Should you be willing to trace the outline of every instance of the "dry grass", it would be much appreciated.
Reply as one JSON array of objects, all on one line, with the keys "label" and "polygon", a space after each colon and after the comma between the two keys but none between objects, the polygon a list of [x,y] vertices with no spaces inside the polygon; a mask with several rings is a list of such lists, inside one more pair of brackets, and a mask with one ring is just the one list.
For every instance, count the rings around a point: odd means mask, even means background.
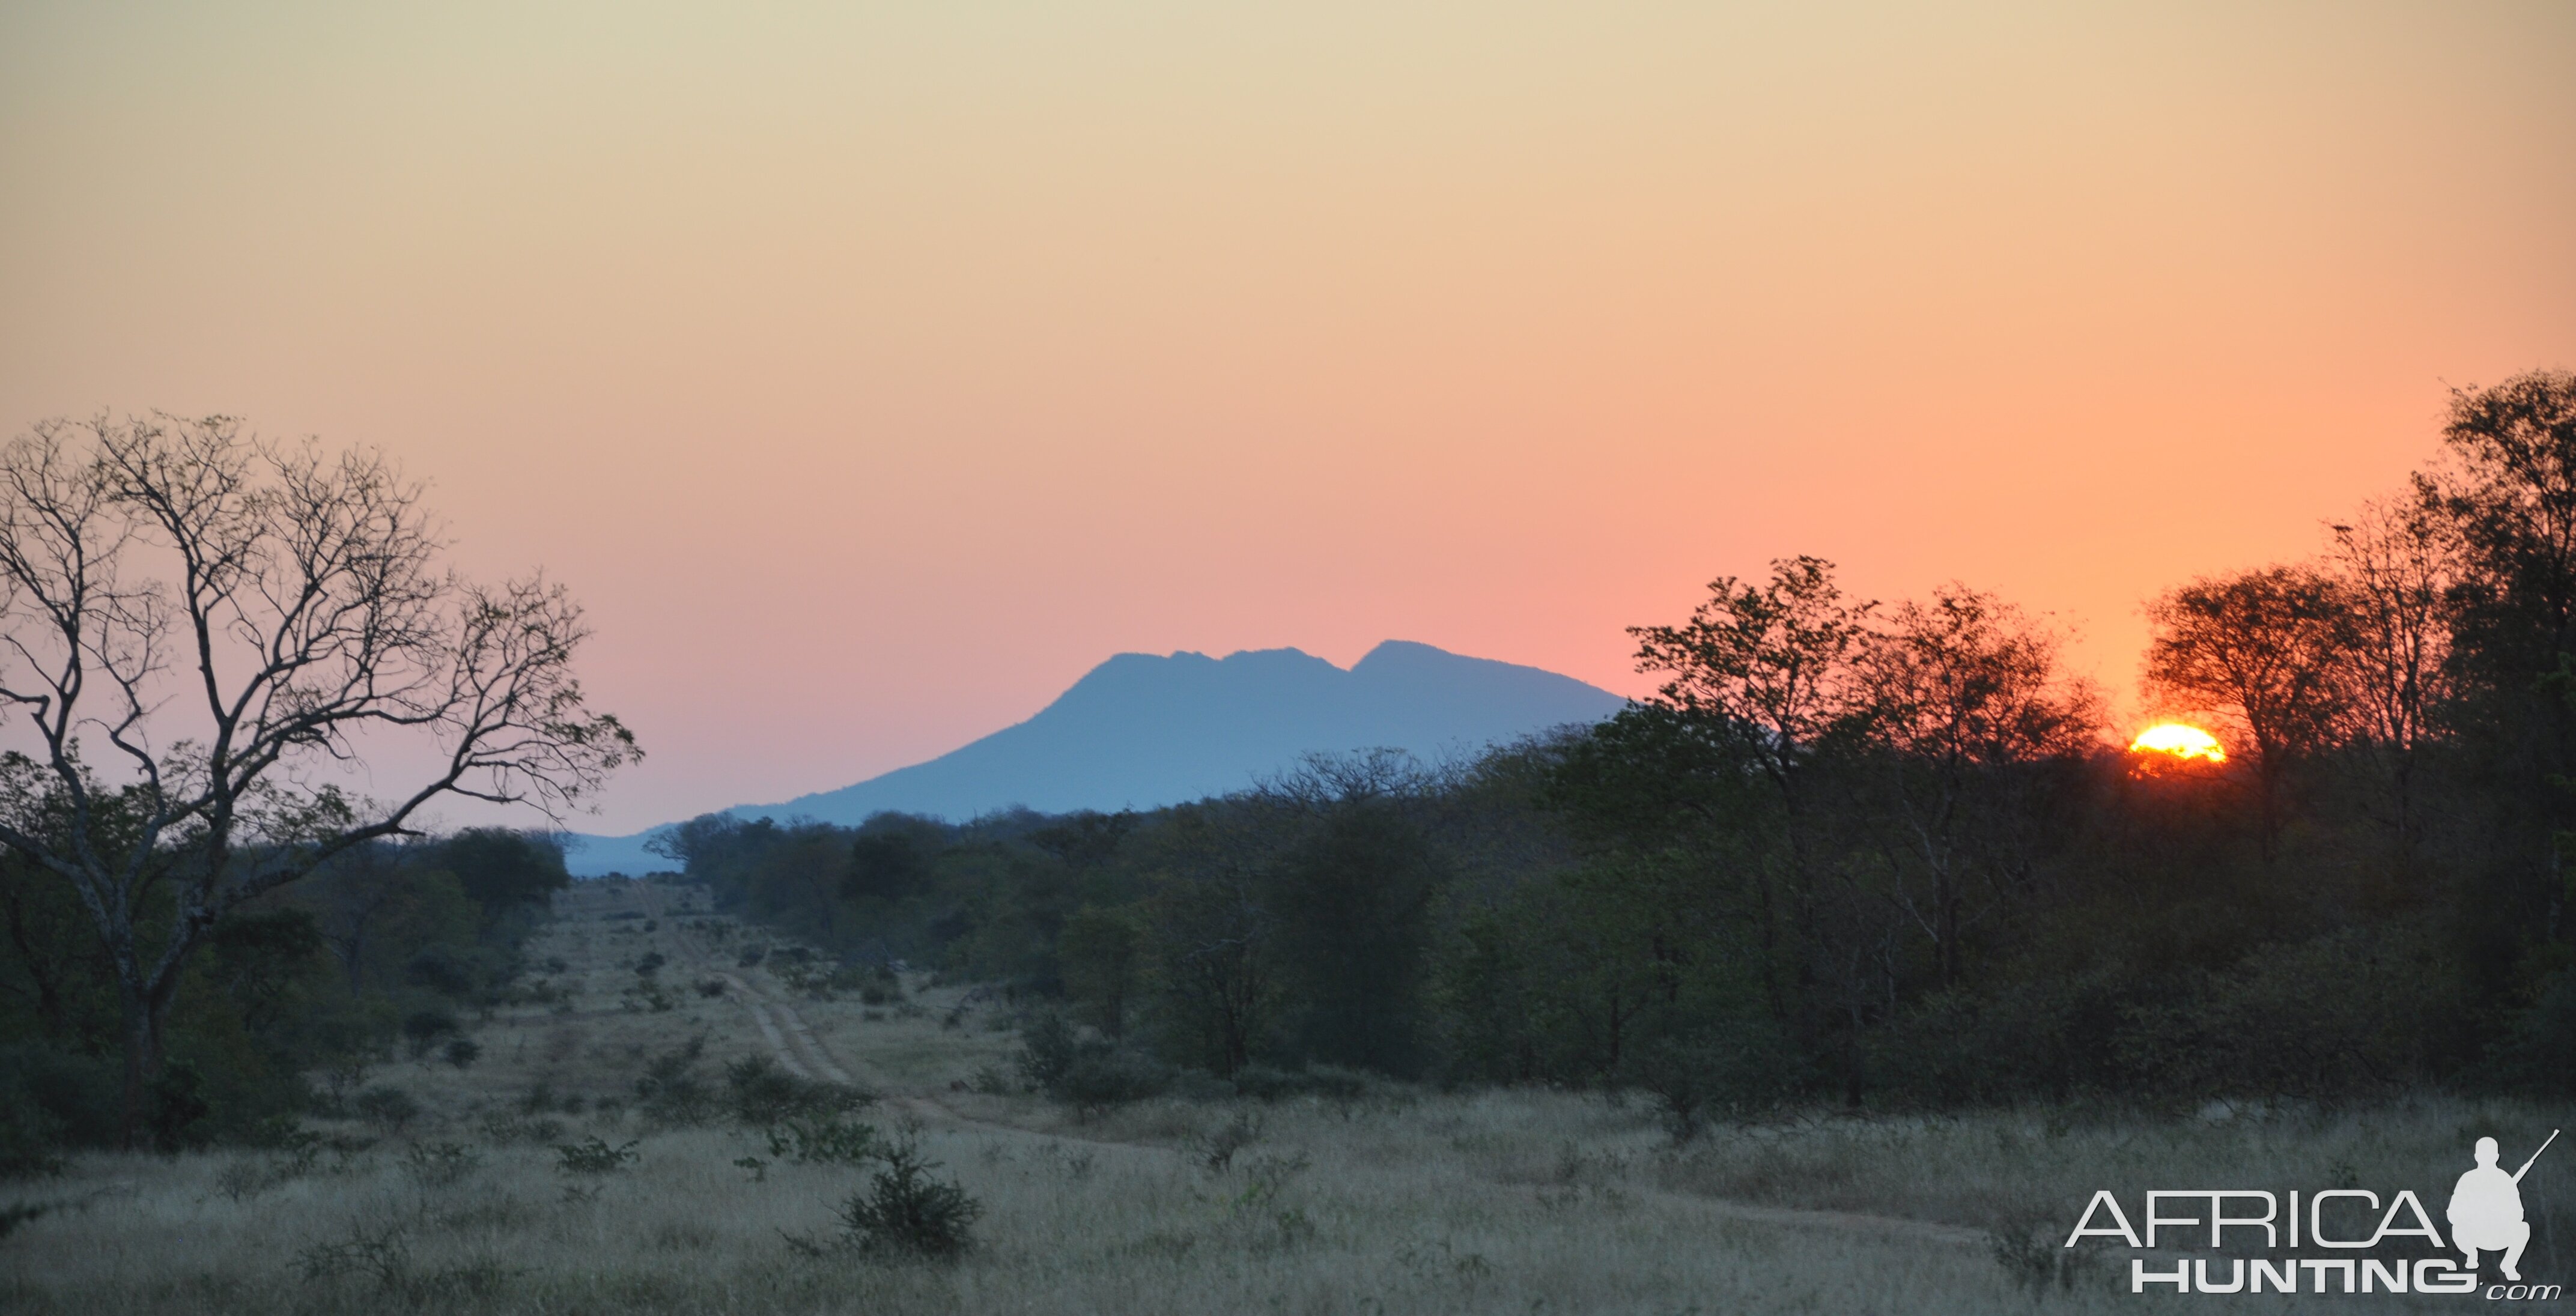
[{"label": "dry grass", "polygon": [[[581,990],[569,1014],[539,1004],[505,1011],[476,1031],[486,1058],[472,1069],[396,1063],[370,1078],[409,1090],[426,1111],[405,1133],[348,1156],[325,1152],[299,1173],[275,1154],[81,1158],[67,1178],[0,1191],[0,1201],[59,1204],[0,1243],[0,1307],[26,1312],[271,1313],[342,1311],[617,1312],[1992,1312],[2034,1303],[1990,1250],[1991,1229],[2065,1229],[2090,1188],[2228,1186],[2447,1185],[2469,1137],[2569,1123],[2562,1113],[2434,1100],[2366,1112],[2267,1114],[2181,1124],[2004,1113],[1960,1120],[1839,1121],[1718,1132],[1674,1150],[1646,1109],[1563,1092],[1384,1093],[1348,1103],[1290,1102],[1261,1110],[1260,1135],[1215,1173],[1192,1145],[1240,1113],[1230,1106],[1148,1102],[1084,1124],[1031,1098],[959,1092],[950,1087],[1011,1050],[978,1010],[946,1028],[960,991],[914,986],[919,1011],[799,998],[773,973],[736,964],[746,934],[696,931],[666,890],[584,888],[533,950]],[[771,1049],[740,996],[701,997],[689,986],[719,970],[736,975],[778,1027],[789,1060],[833,1065],[888,1094],[870,1120],[919,1119],[924,1147],[986,1207],[973,1253],[954,1265],[890,1262],[791,1244],[830,1233],[836,1204],[865,1182],[857,1167],[776,1163],[754,1130],[655,1127],[634,1110],[633,1082],[649,1058],[703,1032],[709,1064]],[[636,1140],[634,1165],[601,1175],[566,1174],[551,1143]],[[546,1142],[531,1141],[517,1103],[537,1083],[583,1101]],[[2043,1304],[2066,1312],[2135,1306],[2105,1268]],[[620,1005],[646,950],[665,954],[669,1012]],[[2534,1173],[2533,1205],[2559,1228],[2571,1217],[2553,1179]],[[2564,1254],[2535,1243],[2525,1274],[2562,1278]]]}]

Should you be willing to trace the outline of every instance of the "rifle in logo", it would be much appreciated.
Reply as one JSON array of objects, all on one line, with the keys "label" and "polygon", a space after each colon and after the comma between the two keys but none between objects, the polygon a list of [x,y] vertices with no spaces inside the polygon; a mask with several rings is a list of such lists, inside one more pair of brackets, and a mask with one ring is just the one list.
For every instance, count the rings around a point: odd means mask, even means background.
[{"label": "rifle in logo", "polygon": [[2561,1131],[2554,1128],[2552,1132],[2542,1145],[2512,1176],[2517,1185],[2531,1166],[2555,1139]]}]

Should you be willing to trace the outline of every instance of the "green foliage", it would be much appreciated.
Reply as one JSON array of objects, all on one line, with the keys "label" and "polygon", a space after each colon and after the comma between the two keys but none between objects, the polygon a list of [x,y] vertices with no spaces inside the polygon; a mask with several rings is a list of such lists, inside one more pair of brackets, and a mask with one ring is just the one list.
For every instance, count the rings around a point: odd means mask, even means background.
[{"label": "green foliage", "polygon": [[[1961,585],[1887,605],[1847,595],[1821,559],[1784,557],[1760,578],[1720,577],[1686,620],[1632,631],[1658,692],[1613,718],[1432,773],[1388,752],[1318,760],[1256,790],[1130,816],[997,814],[960,827],[887,816],[856,830],[706,817],[681,828],[673,850],[715,901],[849,964],[902,960],[993,986],[973,1001],[995,1025],[1026,1019],[1020,1070],[1040,1091],[1087,1111],[1156,1090],[1306,1095],[1360,1076],[1615,1087],[1651,1099],[1677,1136],[1818,1101],[1858,1106],[2296,1095],[2324,1102],[2421,1082],[2576,1094],[2576,891],[2564,864],[2576,808],[2576,376],[2543,371],[2454,396],[2447,466],[2337,527],[2322,565],[2249,569],[2178,585],[2151,609],[2155,690],[2227,741],[2227,763],[2168,763],[2119,753],[2097,692],[2065,668],[2055,627]],[[766,964],[790,982],[834,986],[783,951]]]},{"label": "green foliage", "polygon": [[1082,1034],[1052,1011],[1036,1018],[1024,1032],[1024,1046],[1016,1061],[1024,1077],[1047,1096],[1087,1112],[1153,1096],[1169,1085],[1170,1069],[1145,1055],[1102,1038]]},{"label": "green foliage", "polygon": [[707,1039],[703,1033],[651,1058],[633,1086],[643,1113],[661,1123],[683,1126],[701,1124],[714,1116],[720,1106],[718,1092],[698,1071]]},{"label": "green foliage", "polygon": [[932,1175],[940,1164],[923,1156],[915,1136],[907,1133],[882,1149],[883,1168],[873,1174],[868,1190],[845,1199],[837,1212],[847,1239],[865,1253],[949,1261],[973,1247],[972,1226],[983,1215],[984,1206],[953,1181],[942,1182]]}]

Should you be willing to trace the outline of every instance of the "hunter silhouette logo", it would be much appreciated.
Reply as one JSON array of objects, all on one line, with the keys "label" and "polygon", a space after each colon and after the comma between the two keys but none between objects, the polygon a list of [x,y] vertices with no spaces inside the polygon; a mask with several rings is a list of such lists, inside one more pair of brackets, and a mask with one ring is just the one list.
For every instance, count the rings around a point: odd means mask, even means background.
[{"label": "hunter silhouette logo", "polygon": [[[2152,1252],[2179,1233],[2207,1254],[2173,1259],[2169,1268],[2132,1258],[2130,1293],[2164,1285],[2185,1293],[2371,1293],[2480,1294],[2480,1254],[2494,1253],[2503,1282],[2483,1286],[2488,1300],[2557,1301],[2562,1285],[2524,1283],[2518,1266],[2533,1235],[2519,1183],[2560,1134],[2554,1128],[2538,1149],[2511,1174],[2500,1168],[2498,1140],[2481,1136],[2472,1147],[2473,1167],[2458,1177],[2445,1209],[2451,1236],[2447,1245],[2415,1190],[2401,1188],[2383,1203],[2379,1192],[2348,1186],[2281,1193],[2261,1188],[2156,1190],[2145,1194],[2142,1230],[2133,1226],[2115,1192],[2097,1190],[2064,1245],[2072,1248],[2085,1238],[2118,1239],[2134,1250]],[[2421,1256],[2391,1253],[2404,1239],[2416,1239]],[[2251,1243],[2256,1256],[2224,1254]],[[2465,1265],[2447,1254],[2455,1248]]]},{"label": "hunter silhouette logo", "polygon": [[2520,1280],[2518,1264],[2531,1235],[2519,1191],[2519,1182],[2559,1133],[2554,1128],[2547,1141],[2509,1177],[2498,1166],[2499,1146],[2494,1137],[2481,1137],[2474,1146],[2475,1167],[2462,1175],[2455,1186],[2447,1210],[2455,1244],[2466,1258],[2469,1270],[2477,1269],[2481,1250],[2502,1250],[2500,1269],[2507,1279]]}]

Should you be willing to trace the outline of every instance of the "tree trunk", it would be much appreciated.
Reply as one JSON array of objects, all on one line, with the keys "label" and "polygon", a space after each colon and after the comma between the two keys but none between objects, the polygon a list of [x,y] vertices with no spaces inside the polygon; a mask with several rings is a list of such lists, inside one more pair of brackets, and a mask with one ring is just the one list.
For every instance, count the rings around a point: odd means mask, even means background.
[{"label": "tree trunk", "polygon": [[120,1126],[122,1146],[133,1151],[141,1145],[147,1114],[145,1109],[147,1085],[159,1072],[159,1028],[144,993],[130,985],[121,990],[122,1023],[126,1038]]}]

